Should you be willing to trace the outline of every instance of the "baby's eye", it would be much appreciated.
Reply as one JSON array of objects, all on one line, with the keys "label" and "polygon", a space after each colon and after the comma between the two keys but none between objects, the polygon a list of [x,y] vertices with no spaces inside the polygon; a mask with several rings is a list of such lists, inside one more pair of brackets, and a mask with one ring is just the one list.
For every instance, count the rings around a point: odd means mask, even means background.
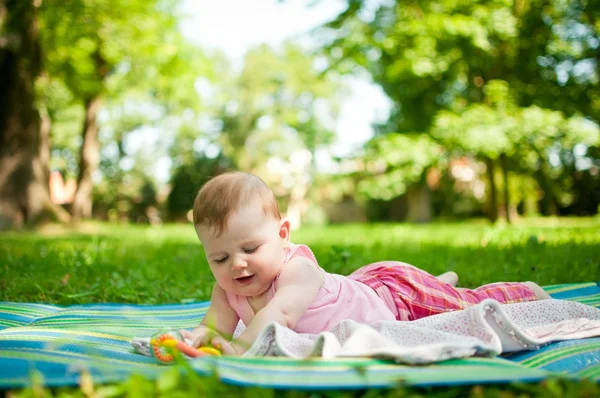
[{"label": "baby's eye", "polygon": [[248,248],[244,249],[244,252],[248,254],[255,253],[258,248],[258,246],[252,248]]},{"label": "baby's eye", "polygon": [[229,256],[227,256],[217,259],[213,260],[218,263],[222,263],[226,261],[228,257]]}]

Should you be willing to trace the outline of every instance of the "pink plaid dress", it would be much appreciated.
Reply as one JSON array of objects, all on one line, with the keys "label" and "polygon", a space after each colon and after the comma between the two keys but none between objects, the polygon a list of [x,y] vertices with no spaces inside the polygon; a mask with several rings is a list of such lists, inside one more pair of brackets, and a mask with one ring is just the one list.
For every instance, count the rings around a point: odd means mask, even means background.
[{"label": "pink plaid dress", "polygon": [[474,305],[486,299],[490,298],[502,303],[513,303],[537,300],[535,293],[524,283],[503,282],[487,284],[475,289],[458,288],[442,281],[424,271],[406,263],[391,261],[384,261],[365,266],[352,273],[349,278],[363,283],[374,289],[394,314],[397,320],[414,320],[428,316],[461,309]]}]

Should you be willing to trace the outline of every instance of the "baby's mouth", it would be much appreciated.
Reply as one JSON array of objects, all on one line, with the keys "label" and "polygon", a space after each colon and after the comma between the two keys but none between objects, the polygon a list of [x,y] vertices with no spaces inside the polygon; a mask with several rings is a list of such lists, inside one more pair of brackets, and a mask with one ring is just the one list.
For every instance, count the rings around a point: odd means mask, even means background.
[{"label": "baby's mouth", "polygon": [[255,275],[251,275],[247,276],[236,278],[236,282],[237,281],[241,283],[245,283],[250,281],[254,276]]}]

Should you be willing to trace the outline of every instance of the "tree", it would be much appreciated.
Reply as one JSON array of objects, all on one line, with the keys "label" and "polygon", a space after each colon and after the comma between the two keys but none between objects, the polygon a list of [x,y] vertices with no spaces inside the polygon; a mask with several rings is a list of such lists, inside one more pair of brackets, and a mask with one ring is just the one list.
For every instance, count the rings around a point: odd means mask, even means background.
[{"label": "tree", "polygon": [[[133,89],[136,83],[142,83],[146,79],[157,79],[157,64],[146,62],[157,54],[164,59],[166,54],[172,56],[177,47],[173,45],[174,37],[179,36],[174,12],[177,0],[158,0],[150,1],[134,0],[125,2],[114,0],[96,0],[92,1],[76,0],[68,2],[49,0],[43,2],[41,24],[43,30],[42,44],[47,62],[47,71],[51,78],[61,80],[73,94],[74,100],[83,105],[84,113],[81,128],[81,142],[78,172],[78,187],[71,210],[74,220],[91,217],[92,203],[93,174],[97,171],[100,161],[98,114],[107,96]],[[128,76],[124,85],[117,85],[124,82],[123,76]]]},{"label": "tree", "polygon": [[42,67],[37,20],[37,2],[26,0],[1,0],[0,5],[0,89],[0,229],[11,227],[20,227],[26,223],[32,223],[45,216],[64,217],[63,213],[50,202],[48,183],[49,130],[47,125],[42,126],[35,101],[35,81]]},{"label": "tree", "polygon": [[[320,33],[330,39],[324,47],[332,67],[342,71],[366,69],[396,105],[387,122],[379,127],[379,134],[420,132],[428,135],[436,130],[436,120],[455,114],[454,122],[474,128],[468,137],[453,136],[446,139],[442,136],[451,130],[437,131],[436,139],[445,146],[468,147],[487,164],[491,202],[490,217],[496,219],[498,197],[493,176],[498,165],[503,171],[504,187],[508,186],[509,167],[520,162],[521,151],[514,151],[521,139],[507,133],[504,122],[517,121],[525,109],[534,105],[549,110],[560,110],[567,117],[579,115],[598,123],[598,50],[599,32],[597,1],[536,0],[528,2],[518,0],[459,2],[448,0],[392,2],[372,2],[348,0],[348,8],[333,21],[325,25]],[[510,108],[504,108],[491,96],[497,88],[502,88],[511,99]],[[538,170],[540,180],[550,180],[542,175],[549,171],[541,166]],[[542,147],[541,158],[548,159],[550,147]],[[505,189],[504,202],[509,207],[510,199]],[[483,125],[478,128],[474,125],[480,116]],[[553,143],[560,146],[565,142],[558,140]],[[543,190],[551,189],[547,183]]]},{"label": "tree", "polygon": [[[499,160],[502,168],[504,192],[504,203],[507,219],[510,215],[509,174],[508,162],[515,164],[521,172],[534,176],[544,193],[542,200],[545,214],[555,214],[557,205],[554,185],[551,180],[553,173],[548,158],[548,150],[573,150],[575,145],[590,146],[597,145],[600,141],[600,130],[598,125],[578,115],[574,115],[568,118],[560,111],[554,111],[533,106],[524,108],[518,107],[510,95],[508,85],[503,81],[490,81],[485,88],[488,104],[472,104],[465,108],[460,114],[447,111],[439,112],[432,133],[444,146],[452,148],[456,147],[479,158],[486,163],[491,192],[492,212],[497,208],[497,195],[494,180],[495,174],[494,169]],[[498,217],[496,212],[492,218]]]},{"label": "tree", "polygon": [[371,199],[390,200],[401,195],[407,194],[408,204],[408,211],[407,220],[413,222],[429,222],[432,216],[430,204],[428,199],[429,195],[428,187],[425,182],[427,171],[431,166],[440,165],[444,157],[445,149],[424,134],[387,134],[375,138],[367,143],[364,154],[357,159],[358,163],[363,165],[357,174],[358,192]]},{"label": "tree", "polygon": [[[486,102],[484,86],[486,82],[502,77],[511,58],[505,53],[517,35],[516,27],[517,22],[507,2],[477,2],[470,6],[446,0],[426,2],[381,3],[375,6],[374,18],[367,21],[364,17],[365,1],[349,1],[348,9],[335,20],[325,26],[326,30],[332,30],[334,38],[326,48],[334,65],[340,68],[352,69],[357,67],[367,69],[392,100],[395,105],[388,121],[378,128],[379,134],[399,133],[404,134],[430,134],[436,117],[440,111],[460,113],[469,104]],[[495,184],[490,184],[492,196],[492,219],[495,219]],[[487,158],[488,172],[493,173],[495,159]],[[410,202],[417,204],[428,198],[424,197]],[[424,188],[424,179],[414,182]]]},{"label": "tree", "polygon": [[440,111],[437,115],[431,133],[439,142],[449,148],[459,148],[463,151],[474,156],[485,163],[488,178],[489,194],[489,216],[492,221],[496,221],[498,217],[498,194],[495,180],[496,166],[500,160],[503,176],[505,215],[510,223],[510,204],[508,159],[514,152],[514,147],[519,140],[516,116],[518,109],[512,99],[506,82],[499,80],[492,80],[485,85],[484,90],[486,101],[482,104],[471,104],[459,113],[448,111]]},{"label": "tree", "polygon": [[166,204],[169,218],[172,220],[187,220],[188,212],[192,209],[194,199],[200,187],[212,177],[222,172],[230,167],[230,161],[221,155],[212,159],[200,154],[192,164],[185,163],[176,168],[173,173],[171,179],[171,189],[168,196]]},{"label": "tree", "polygon": [[296,227],[300,225],[302,215],[307,206],[306,199],[315,171],[315,154],[317,149],[327,147],[334,139],[333,126],[337,118],[337,100],[343,91],[332,73],[324,73],[316,68],[316,59],[296,44],[288,42],[278,51],[263,45],[249,51],[245,58],[243,68],[239,75],[222,79],[230,84],[216,88],[220,101],[215,117],[221,126],[215,133],[215,140],[222,149],[223,154],[234,162],[235,167],[261,175],[273,187],[276,194],[287,202],[287,213]]},{"label": "tree", "polygon": [[129,203],[136,192],[131,191],[132,178],[136,178],[135,186],[147,179],[156,181],[156,169],[161,160],[170,156],[173,169],[178,169],[184,162],[191,159],[190,154],[193,150],[193,142],[205,135],[200,121],[205,113],[201,98],[195,87],[199,74],[206,78],[211,76],[210,63],[199,49],[182,42],[176,42],[177,51],[172,54],[157,54],[151,59],[147,60],[146,65],[156,68],[158,78],[131,83],[128,76],[122,76],[120,85],[130,89],[108,94],[104,104],[100,142],[101,146],[99,170],[106,194],[103,198],[113,198],[112,205],[119,207],[120,218],[126,217],[125,205],[118,206],[119,203]]},{"label": "tree", "polygon": [[[597,124],[579,115],[573,115],[567,118],[561,111],[553,111],[535,106],[522,109],[518,119],[517,128],[510,132],[516,144],[516,159],[520,162],[520,166],[531,172],[535,177],[544,193],[541,201],[544,214],[557,214],[558,206],[566,206],[571,203],[560,203],[558,190],[566,162],[560,160],[559,153],[566,151],[572,152],[577,145],[586,148],[600,146],[600,129]],[[558,159],[558,164],[553,166],[550,162],[552,158]],[[570,173],[570,180],[577,169],[575,169]]]}]

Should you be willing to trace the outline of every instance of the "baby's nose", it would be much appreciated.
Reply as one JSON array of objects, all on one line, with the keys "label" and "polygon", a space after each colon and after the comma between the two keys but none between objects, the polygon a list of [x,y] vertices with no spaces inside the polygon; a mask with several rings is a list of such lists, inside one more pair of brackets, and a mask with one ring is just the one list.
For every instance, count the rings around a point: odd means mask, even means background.
[{"label": "baby's nose", "polygon": [[232,265],[233,269],[239,269],[247,267],[247,263],[244,258],[243,258],[240,256],[235,256],[233,260]]}]

